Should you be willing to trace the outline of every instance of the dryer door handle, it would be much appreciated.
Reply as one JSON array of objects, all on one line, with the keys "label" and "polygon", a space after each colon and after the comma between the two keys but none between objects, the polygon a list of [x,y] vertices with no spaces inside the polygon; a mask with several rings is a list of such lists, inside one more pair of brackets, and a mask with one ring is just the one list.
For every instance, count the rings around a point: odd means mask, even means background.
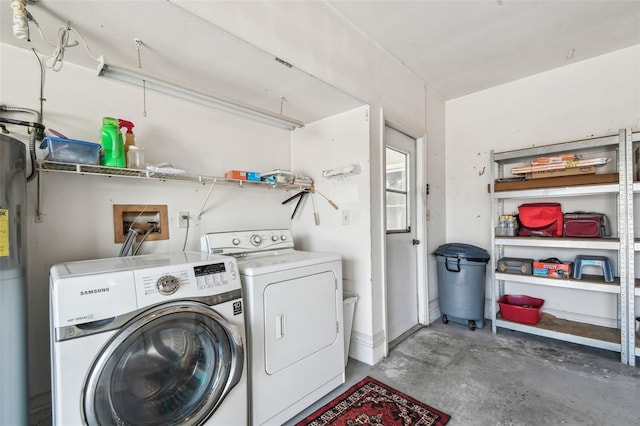
[{"label": "dryer door handle", "polygon": [[284,313],[282,313],[275,316],[275,336],[276,340],[278,340],[284,338],[285,324],[285,318]]}]

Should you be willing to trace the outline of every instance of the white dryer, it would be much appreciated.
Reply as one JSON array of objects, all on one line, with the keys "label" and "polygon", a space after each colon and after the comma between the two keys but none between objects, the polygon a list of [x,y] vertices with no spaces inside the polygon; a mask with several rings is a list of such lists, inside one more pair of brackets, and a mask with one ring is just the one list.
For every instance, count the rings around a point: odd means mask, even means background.
[{"label": "white dryer", "polygon": [[312,404],[345,381],[344,360],[342,276],[341,258],[337,254],[301,251],[295,250],[291,232],[285,230],[272,230],[208,233],[201,240],[203,252],[235,255],[244,290],[249,357],[249,376],[251,425],[280,425]]},{"label": "white dryer", "polygon": [[53,420],[55,425],[170,425],[247,425],[248,395],[245,347],[245,333],[241,285],[234,258],[200,253],[174,253],[61,263],[51,268],[50,280]]}]

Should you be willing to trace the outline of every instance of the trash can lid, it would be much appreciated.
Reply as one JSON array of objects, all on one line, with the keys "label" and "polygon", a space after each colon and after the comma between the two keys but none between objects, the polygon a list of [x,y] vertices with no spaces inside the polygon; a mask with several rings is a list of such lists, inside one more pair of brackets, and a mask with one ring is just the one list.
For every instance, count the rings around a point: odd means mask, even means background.
[{"label": "trash can lid", "polygon": [[435,255],[453,257],[459,257],[467,260],[481,262],[488,262],[490,258],[489,254],[486,250],[479,247],[463,243],[447,243],[449,244],[444,244],[438,247],[434,253]]}]

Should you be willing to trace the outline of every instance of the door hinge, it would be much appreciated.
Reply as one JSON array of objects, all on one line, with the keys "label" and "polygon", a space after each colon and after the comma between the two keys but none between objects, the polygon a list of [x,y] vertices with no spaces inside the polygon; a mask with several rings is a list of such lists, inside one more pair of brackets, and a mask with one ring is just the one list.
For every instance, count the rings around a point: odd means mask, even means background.
[{"label": "door hinge", "polygon": [[418,245],[420,244],[420,240],[414,239],[412,241],[413,246],[414,245]]},{"label": "door hinge", "polygon": [[430,193],[430,185],[428,184],[426,184],[426,195],[429,195]]}]

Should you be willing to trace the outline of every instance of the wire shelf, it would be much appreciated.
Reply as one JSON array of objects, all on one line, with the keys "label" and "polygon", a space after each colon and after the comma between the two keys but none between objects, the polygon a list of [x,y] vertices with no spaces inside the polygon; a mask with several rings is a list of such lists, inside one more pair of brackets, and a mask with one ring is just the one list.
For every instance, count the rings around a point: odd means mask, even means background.
[{"label": "wire shelf", "polygon": [[301,189],[308,188],[312,185],[308,182],[288,184],[234,179],[222,177],[218,177],[199,175],[184,173],[163,173],[147,170],[132,169],[94,165],[45,161],[37,161],[38,170],[44,172],[58,172],[85,175],[96,175],[112,177],[119,177],[149,179],[165,181],[179,181],[204,184],[225,184],[243,187],[247,186],[254,187],[288,189]]}]

